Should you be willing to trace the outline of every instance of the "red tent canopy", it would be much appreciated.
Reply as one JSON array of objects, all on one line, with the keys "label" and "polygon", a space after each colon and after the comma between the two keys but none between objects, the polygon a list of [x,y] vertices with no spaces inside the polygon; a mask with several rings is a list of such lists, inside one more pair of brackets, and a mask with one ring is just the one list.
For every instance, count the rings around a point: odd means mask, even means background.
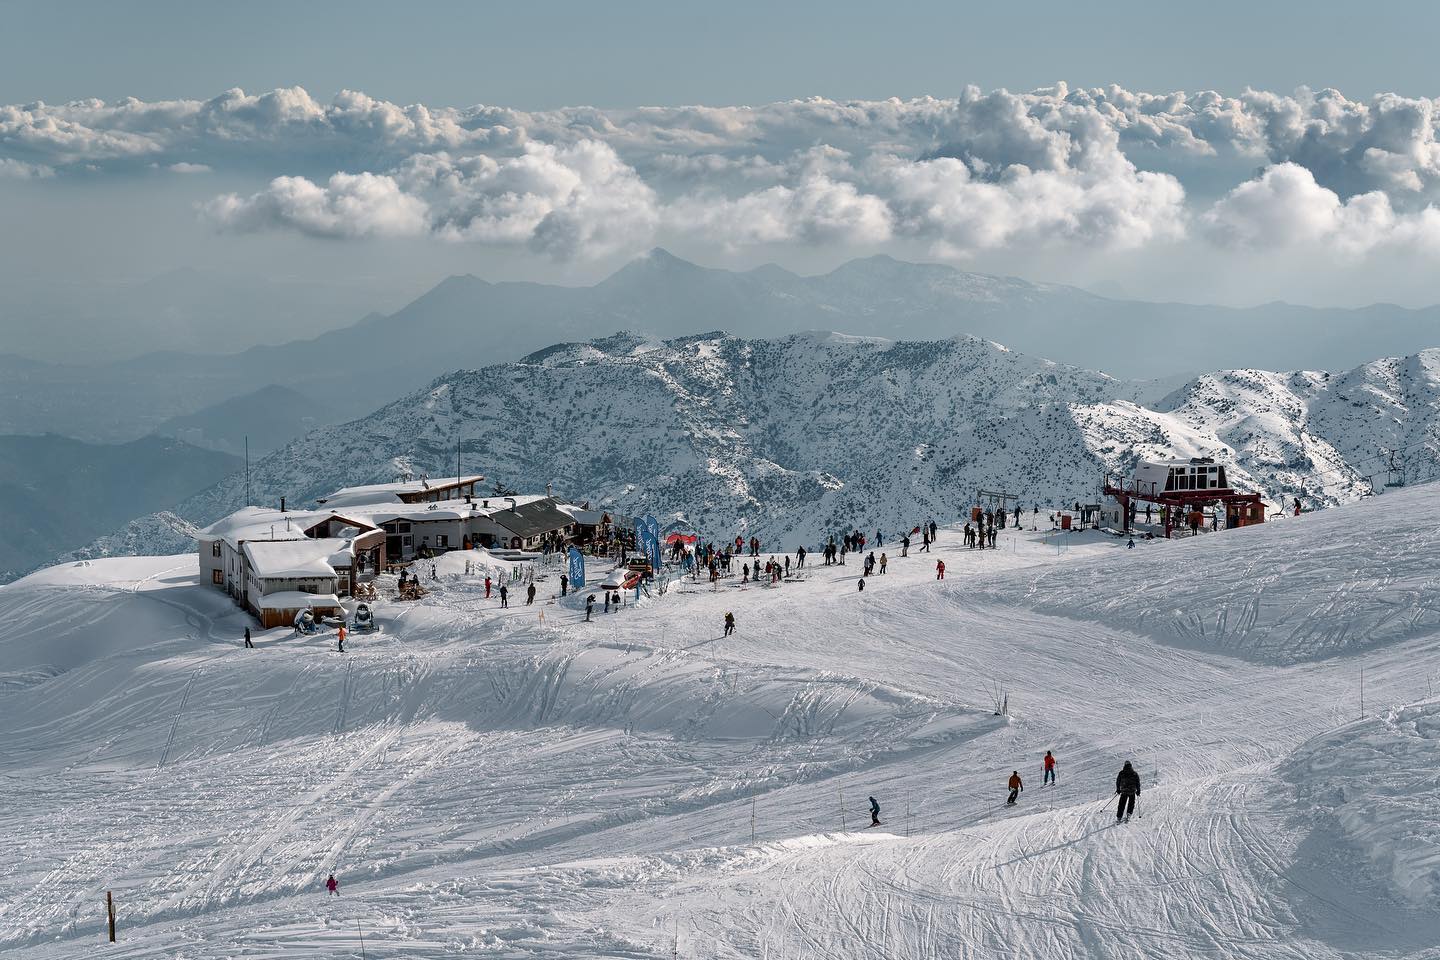
[{"label": "red tent canopy", "polygon": [[666,544],[673,544],[678,541],[687,544],[694,544],[698,539],[698,535],[674,532],[666,536]]}]

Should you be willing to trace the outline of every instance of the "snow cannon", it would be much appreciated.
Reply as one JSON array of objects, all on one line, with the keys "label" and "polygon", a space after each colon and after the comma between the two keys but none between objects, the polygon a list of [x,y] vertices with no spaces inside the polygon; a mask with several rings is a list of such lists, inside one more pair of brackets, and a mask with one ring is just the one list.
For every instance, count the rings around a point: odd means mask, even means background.
[{"label": "snow cannon", "polygon": [[374,632],[378,626],[375,620],[373,612],[367,603],[359,603],[355,611],[353,621],[353,629],[358,632]]},{"label": "snow cannon", "polygon": [[316,632],[318,628],[316,625],[314,616],[310,610],[306,609],[300,611],[296,616],[294,622],[295,629],[300,633],[308,634],[312,634]]}]

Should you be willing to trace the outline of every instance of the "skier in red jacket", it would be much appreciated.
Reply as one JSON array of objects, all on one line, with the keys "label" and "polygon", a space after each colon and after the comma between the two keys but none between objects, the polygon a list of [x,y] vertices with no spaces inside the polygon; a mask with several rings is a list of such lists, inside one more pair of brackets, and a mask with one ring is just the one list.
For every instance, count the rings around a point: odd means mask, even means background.
[{"label": "skier in red jacket", "polygon": [[1044,759],[1044,779],[1042,785],[1052,785],[1056,783],[1055,760],[1051,751],[1047,750]]},{"label": "skier in red jacket", "polygon": [[937,580],[943,580],[945,573],[945,562],[942,560],[938,560],[936,564]]},{"label": "skier in red jacket", "polygon": [[332,872],[328,878],[325,884],[328,894],[338,896],[338,883]]}]

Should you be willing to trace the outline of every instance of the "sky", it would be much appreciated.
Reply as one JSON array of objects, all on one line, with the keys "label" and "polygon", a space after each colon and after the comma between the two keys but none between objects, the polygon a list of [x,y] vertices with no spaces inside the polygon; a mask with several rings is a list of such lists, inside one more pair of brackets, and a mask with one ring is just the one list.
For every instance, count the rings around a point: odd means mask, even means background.
[{"label": "sky", "polygon": [[249,4],[0,2],[0,279],[16,292],[0,310],[0,334],[36,336],[51,290],[99,291],[189,268],[273,283],[308,282],[355,291],[335,312],[393,309],[448,274],[591,283],[656,244],[703,264],[741,268],[771,262],[812,273],[873,252],[1080,286],[1108,295],[1240,305],[1278,300],[1324,305],[1440,303],[1440,213],[1433,38],[1440,34],[1440,5],[1415,3],[1005,4],[907,3],[253,3]]}]

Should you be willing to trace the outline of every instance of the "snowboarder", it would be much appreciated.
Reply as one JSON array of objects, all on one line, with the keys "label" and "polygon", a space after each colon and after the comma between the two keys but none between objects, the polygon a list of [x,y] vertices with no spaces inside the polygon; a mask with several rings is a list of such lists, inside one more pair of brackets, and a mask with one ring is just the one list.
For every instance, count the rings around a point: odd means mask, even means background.
[{"label": "snowboarder", "polygon": [[945,562],[942,560],[938,560],[936,564],[937,580],[944,580],[945,572]]},{"label": "snowboarder", "polygon": [[244,648],[254,648],[254,644],[252,642],[250,628],[247,626],[244,631]]},{"label": "snowboarder", "polygon": [[880,806],[875,797],[871,796],[869,798],[870,811],[872,818],[872,822],[870,826],[878,826],[882,823],[879,818],[880,810]]},{"label": "snowboarder", "polygon": [[500,605],[502,609],[508,608],[508,589],[506,585],[502,584],[499,589]]},{"label": "snowboarder", "polygon": [[532,605],[536,594],[536,588],[534,583],[530,583],[527,589],[527,594],[526,605]]},{"label": "snowboarder", "polygon": [[1054,785],[1056,781],[1055,759],[1051,751],[1047,750],[1043,760],[1044,772],[1044,779],[1041,785]]},{"label": "snowboarder", "polygon": [[592,617],[593,607],[595,600],[594,594],[589,594],[586,599],[586,603],[585,607],[586,611],[586,622],[590,622]]},{"label": "snowboarder", "polygon": [[723,636],[727,637],[733,634],[735,629],[735,618],[733,612],[726,612],[724,619],[724,627]]},{"label": "snowboarder", "polygon": [[342,623],[337,630],[337,652],[344,652],[344,644],[347,632],[345,627]]},{"label": "snowboarder", "polygon": [[328,892],[327,896],[331,895],[338,896],[338,883],[333,873],[328,876],[325,886]]},{"label": "snowboarder", "polygon": [[561,573],[560,577],[561,597],[566,597],[568,590],[568,576]]},{"label": "snowboarder", "polygon": [[1117,823],[1128,821],[1133,813],[1136,799],[1141,791],[1140,775],[1133,768],[1130,762],[1126,761],[1116,780],[1116,792],[1120,798],[1117,808]]},{"label": "snowboarder", "polygon": [[1011,776],[1008,781],[1008,785],[1010,792],[1006,804],[1007,806],[1014,805],[1017,803],[1019,793],[1023,791],[1023,782],[1017,771],[1013,771]]}]

